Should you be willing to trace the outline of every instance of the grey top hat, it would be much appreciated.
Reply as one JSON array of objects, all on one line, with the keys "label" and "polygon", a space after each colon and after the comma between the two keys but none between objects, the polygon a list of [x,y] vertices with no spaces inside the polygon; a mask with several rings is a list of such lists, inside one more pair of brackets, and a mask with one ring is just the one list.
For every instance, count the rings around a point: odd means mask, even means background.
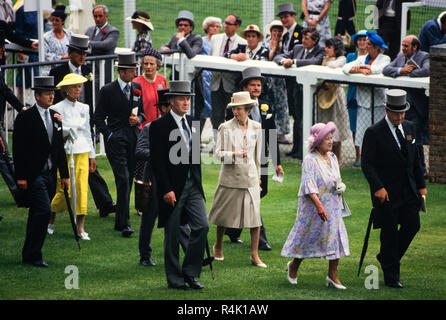
[{"label": "grey top hat", "polygon": [[249,80],[256,79],[262,80],[261,81],[263,86],[265,79],[261,74],[260,68],[256,67],[249,67],[242,70],[242,79],[240,83],[240,88],[242,88],[247,84]]},{"label": "grey top hat", "polygon": [[406,91],[399,89],[388,89],[386,92],[386,100],[387,98],[386,108],[391,111],[396,112],[405,112],[410,108],[410,104],[406,101],[406,95],[407,95]]},{"label": "grey top hat", "polygon": [[89,40],[88,36],[83,35],[79,34],[72,34],[70,40],[69,45],[68,43],[67,47],[70,48],[80,51],[89,53],[90,51],[88,44],[89,46]]},{"label": "grey top hat", "polygon": [[118,63],[116,66],[119,68],[134,68],[138,67],[138,64],[136,60],[136,56],[135,52],[125,52],[123,53],[119,53],[118,56]]},{"label": "grey top hat", "polygon": [[56,87],[54,85],[54,77],[52,76],[37,76],[35,77],[34,78],[34,87],[30,88],[33,90],[50,91],[60,90]]},{"label": "grey top hat", "polygon": [[286,3],[278,5],[278,12],[277,16],[281,16],[280,15],[289,13],[290,14],[296,14],[296,12],[293,7],[293,4],[291,3]]},{"label": "grey top hat", "polygon": [[166,96],[193,96],[196,94],[191,92],[191,82],[186,80],[179,80],[177,81],[170,81],[170,88],[168,93],[165,93]]},{"label": "grey top hat", "polygon": [[178,17],[175,21],[175,25],[178,26],[179,21],[182,20],[189,20],[193,28],[194,26],[194,17],[191,11],[183,10],[179,12]]}]

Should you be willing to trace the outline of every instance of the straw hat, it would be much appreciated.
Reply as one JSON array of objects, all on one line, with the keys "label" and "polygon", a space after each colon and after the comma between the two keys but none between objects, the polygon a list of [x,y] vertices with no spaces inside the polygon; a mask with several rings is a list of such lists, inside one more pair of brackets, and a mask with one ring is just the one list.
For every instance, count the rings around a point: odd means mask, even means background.
[{"label": "straw hat", "polygon": [[152,31],[154,30],[153,24],[150,21],[150,15],[147,13],[143,11],[135,11],[131,17],[127,17],[126,19],[127,21],[136,22],[142,24],[146,26]]},{"label": "straw hat", "polygon": [[320,89],[317,94],[317,102],[320,108],[323,109],[327,109],[329,108],[335,103],[337,95],[336,93],[337,89],[337,87],[335,83],[330,83],[326,82]]},{"label": "straw hat", "polygon": [[58,83],[56,87],[60,88],[59,87],[72,85],[81,84],[88,81],[87,78],[84,77],[80,75],[72,73],[68,73],[70,74],[65,75],[62,81]]},{"label": "straw hat", "polygon": [[266,25],[264,29],[266,35],[271,35],[271,29],[274,27],[278,27],[282,29],[284,35],[287,31],[287,29],[285,28],[280,20],[273,20],[273,21]]},{"label": "straw hat", "polygon": [[259,37],[259,41],[261,41],[263,40],[263,36],[262,32],[261,32],[259,27],[256,25],[250,24],[252,25],[248,25],[244,30],[240,32],[240,36],[245,39],[247,38],[245,36],[246,32],[255,32],[257,33]]},{"label": "straw hat", "polygon": [[256,100],[252,100],[248,91],[243,91],[239,92],[234,92],[231,98],[231,102],[227,105],[227,109],[238,106],[253,106],[256,102]]}]

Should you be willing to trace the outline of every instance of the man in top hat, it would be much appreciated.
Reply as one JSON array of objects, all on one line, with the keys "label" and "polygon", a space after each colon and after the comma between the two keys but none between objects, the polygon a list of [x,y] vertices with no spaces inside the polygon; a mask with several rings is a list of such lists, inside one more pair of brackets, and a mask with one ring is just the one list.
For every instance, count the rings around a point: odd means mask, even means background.
[{"label": "man in top hat", "polygon": [[[53,76],[56,84],[62,81],[66,74],[73,73],[83,76],[89,80],[84,83],[79,101],[90,106],[90,122],[93,140],[94,138],[94,112],[92,94],[92,90],[93,76],[90,67],[85,64],[87,54],[89,51],[89,40],[86,35],[72,34],[68,47],[68,54],[69,58],[68,62],[57,66],[51,69],[49,75]],[[99,211],[100,217],[106,217],[109,213],[117,211],[105,181],[96,169],[94,172],[89,173],[89,185],[95,204]],[[59,91],[55,92],[54,104],[64,100]]]},{"label": "man in top hat", "polygon": [[[313,27],[308,27],[302,30],[302,44],[294,46],[292,50],[276,56],[273,61],[282,66],[288,68],[294,65],[297,67],[309,65],[321,65],[325,54],[325,48],[319,45],[319,32]],[[302,159],[302,129],[303,103],[302,86],[297,84],[294,78],[287,80],[287,94],[289,105],[290,115],[292,115],[294,120],[293,127],[293,146],[291,151],[286,155],[296,158]]]},{"label": "man in top hat", "polygon": [[18,114],[14,124],[13,139],[13,154],[18,188],[25,194],[26,204],[29,209],[25,243],[22,252],[23,262],[35,266],[46,267],[49,265],[43,260],[41,249],[45,239],[47,227],[51,214],[51,201],[56,191],[56,172],[60,172],[62,188],[69,188],[69,177],[62,133],[62,120],[59,114],[49,108],[53,103],[55,89],[53,76],[34,77],[34,95],[36,102],[34,106]]},{"label": "man in top hat", "polygon": [[296,23],[296,12],[293,7],[293,3],[286,3],[278,5],[278,13],[277,15],[280,19],[284,27],[288,31],[283,35],[282,42],[282,46],[284,53],[292,51],[295,45],[302,43],[302,38],[303,34],[302,33],[303,27]]},{"label": "man in top hat", "polygon": [[431,46],[446,43],[446,11],[441,12],[438,17],[439,18],[434,18],[424,23],[420,30],[419,34],[420,46],[420,50],[427,52],[429,52]]},{"label": "man in top hat", "polygon": [[398,89],[387,90],[386,116],[366,130],[362,144],[361,167],[370,187],[372,202],[374,209],[374,228],[381,228],[380,240],[381,248],[377,258],[381,265],[384,275],[385,285],[394,288],[402,288],[403,286],[400,281],[400,262],[405,253],[420,227],[420,219],[419,214],[422,196],[427,194],[420,156],[415,142],[416,133],[414,125],[410,122],[404,119],[406,111],[411,107],[406,101],[406,91]]},{"label": "man in top hat", "polygon": [[[91,55],[108,55],[113,54],[117,45],[120,33],[118,29],[112,26],[108,23],[109,13],[108,8],[104,5],[97,5],[93,10],[93,16],[96,25],[88,28],[85,34],[90,39],[89,45],[91,48]],[[111,66],[112,60],[107,60],[105,64],[105,83],[109,83],[111,80]],[[99,83],[99,63],[96,62],[95,80],[97,88]]]},{"label": "man in top hat", "polygon": [[115,230],[122,231],[123,237],[128,237],[135,231],[130,226],[129,212],[130,196],[135,168],[135,151],[137,139],[139,132],[139,125],[144,121],[143,98],[140,84],[132,82],[136,75],[137,62],[135,52],[118,54],[118,68],[119,76],[117,80],[107,84],[100,89],[95,115],[95,123],[98,129],[104,136],[105,147],[106,153],[114,174],[117,193],[117,197],[115,223]]},{"label": "man in top hat", "polygon": [[[260,198],[266,196],[268,189],[268,157],[271,156],[276,173],[278,176],[284,173],[281,166],[279,145],[277,139],[277,131],[274,119],[274,114],[266,101],[259,98],[262,92],[262,87],[266,79],[261,74],[259,67],[248,67],[242,71],[243,80],[240,83],[241,90],[250,92],[250,98],[256,101],[255,105],[252,109],[249,116],[252,119],[262,124],[262,140],[263,144],[261,164],[261,187]],[[267,239],[266,232],[262,217],[261,219],[262,225],[260,229],[259,250],[272,250]],[[230,238],[232,242],[240,242],[239,237],[243,229],[239,229],[227,228],[225,232]],[[229,116],[227,119],[233,117]]]},{"label": "man in top hat", "polygon": [[174,34],[169,42],[160,48],[160,51],[173,50],[178,49],[185,53],[188,58],[191,59],[196,55],[201,53],[202,49],[202,40],[201,36],[192,32],[194,29],[194,15],[189,11],[183,10],[179,12],[178,17],[175,21],[178,33]]},{"label": "man in top hat", "polygon": [[[13,162],[5,136],[4,127],[4,118],[6,103],[7,102],[20,113],[24,107],[22,103],[15,95],[5,82],[4,77],[0,68],[0,172],[14,199],[17,203],[17,196],[18,190],[14,175],[14,169]],[[5,52],[5,38],[4,34],[0,32],[0,61],[2,60]]]},{"label": "man in top hat", "polygon": [[[165,269],[169,288],[182,290],[195,289],[201,289],[204,287],[195,279],[200,276],[209,226],[207,218],[204,192],[202,186],[200,151],[200,136],[199,121],[192,123],[191,117],[187,115],[190,107],[190,97],[194,95],[191,91],[189,81],[171,81],[168,95],[171,106],[170,112],[152,123],[149,130],[150,142],[151,166],[157,183],[159,207],[158,227],[164,227],[164,253]],[[189,224],[191,232],[182,267],[179,262],[180,225]]]}]

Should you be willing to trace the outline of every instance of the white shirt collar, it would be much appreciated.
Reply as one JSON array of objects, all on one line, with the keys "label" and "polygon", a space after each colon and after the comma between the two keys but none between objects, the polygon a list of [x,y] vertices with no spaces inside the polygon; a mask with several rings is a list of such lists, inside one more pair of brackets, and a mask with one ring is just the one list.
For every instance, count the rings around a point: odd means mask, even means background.
[{"label": "white shirt collar", "polygon": [[68,64],[71,72],[74,73],[77,71],[75,70],[79,70],[80,72],[80,74],[82,74],[81,67],[80,65],[78,68],[74,66],[71,62],[72,61],[68,61]]},{"label": "white shirt collar", "polygon": [[262,46],[262,44],[263,43],[259,42],[257,47],[253,50],[252,50],[248,47],[246,47],[246,51],[248,54],[251,50],[253,52],[253,56],[259,51]]},{"label": "white shirt collar", "polygon": [[182,130],[182,128],[181,119],[184,118],[187,125],[187,120],[185,116],[186,115],[182,116],[181,116],[177,114],[171,109],[170,112],[174,119],[177,123]]},{"label": "white shirt collar", "polygon": [[131,87],[131,82],[127,83],[123,81],[119,76],[117,79],[119,86],[120,84],[121,92],[127,84],[128,85]]},{"label": "white shirt collar", "polygon": [[[396,127],[391,123],[387,115],[386,114],[385,119],[390,129],[394,132]],[[403,132],[403,127],[401,123],[399,126],[398,124],[398,128]]]}]

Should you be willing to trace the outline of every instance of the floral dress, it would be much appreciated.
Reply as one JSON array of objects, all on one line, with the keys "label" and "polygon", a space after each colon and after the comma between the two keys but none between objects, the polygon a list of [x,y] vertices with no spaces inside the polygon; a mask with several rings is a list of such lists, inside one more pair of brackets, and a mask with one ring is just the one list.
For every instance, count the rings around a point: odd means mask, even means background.
[{"label": "floral dress", "polygon": [[[282,256],[302,259],[319,257],[325,259],[331,260],[350,255],[348,237],[341,213],[342,198],[338,195],[334,194],[334,187],[337,179],[341,177],[336,156],[331,152],[327,152],[332,166],[331,168],[318,152],[312,152],[305,157],[302,166],[302,175],[300,188],[298,196],[298,203],[297,216],[293,227],[283,247],[281,254]],[[319,217],[316,207],[309,196],[312,193],[316,193],[325,209],[328,220],[324,221]]]}]

